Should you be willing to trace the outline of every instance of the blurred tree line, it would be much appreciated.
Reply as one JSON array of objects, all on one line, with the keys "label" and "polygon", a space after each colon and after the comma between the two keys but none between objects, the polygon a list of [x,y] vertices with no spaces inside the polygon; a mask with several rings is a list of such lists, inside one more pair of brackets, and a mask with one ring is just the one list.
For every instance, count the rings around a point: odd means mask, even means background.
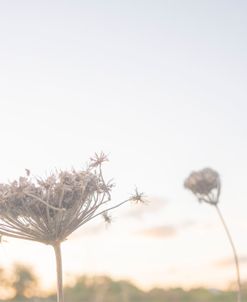
[{"label": "blurred tree line", "polygon": [[[186,291],[180,288],[167,289],[155,288],[149,291],[144,291],[127,281],[114,281],[108,277],[89,277],[84,276],[77,278],[74,284],[65,288],[65,301],[80,302],[165,302],[231,302],[236,300],[236,294],[232,291],[221,291],[202,288],[193,289]],[[55,293],[42,297],[39,296],[40,291],[37,277],[33,274],[32,270],[27,267],[20,265],[16,265],[11,275],[2,269],[0,269],[0,301],[11,302],[56,302],[56,297]],[[243,288],[244,301],[247,298],[247,284]]]}]

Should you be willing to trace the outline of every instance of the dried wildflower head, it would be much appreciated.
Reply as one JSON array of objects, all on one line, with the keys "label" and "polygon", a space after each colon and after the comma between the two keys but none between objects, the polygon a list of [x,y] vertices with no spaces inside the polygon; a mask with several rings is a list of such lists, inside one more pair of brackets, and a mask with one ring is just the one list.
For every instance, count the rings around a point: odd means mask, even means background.
[{"label": "dried wildflower head", "polygon": [[143,192],[139,192],[137,188],[136,187],[134,194],[130,197],[130,201],[131,200],[137,203],[144,203],[145,201],[144,202],[144,197],[145,197]]},{"label": "dried wildflower head", "polygon": [[3,235],[17,238],[30,240],[52,245],[55,251],[57,272],[57,302],[64,302],[63,293],[62,271],[61,242],[65,240],[71,233],[84,224],[98,215],[102,215],[107,223],[111,223],[111,218],[108,214],[108,211],[118,207],[123,204],[131,200],[138,201],[142,201],[142,195],[137,192],[130,198],[120,203],[113,205],[109,205],[111,198],[111,192],[113,185],[111,181],[105,182],[102,172],[102,163],[107,161],[107,157],[102,153],[99,155],[96,154],[91,160],[86,170],[78,171],[63,171],[57,172],[44,179],[32,179],[30,176],[30,170],[26,169],[26,176],[7,184],[0,184],[0,240]]},{"label": "dried wildflower head", "polygon": [[216,205],[219,201],[221,183],[220,185],[220,177],[218,173],[214,170],[210,168],[205,168],[199,171],[195,171],[191,173],[184,183],[185,188],[189,189],[190,190],[195,194],[199,201],[203,201],[212,204]]},{"label": "dried wildflower head", "polygon": [[[25,177],[20,177],[19,180],[6,184],[0,184],[0,235],[4,235],[23,239],[27,239],[53,245],[57,242],[61,242],[67,238],[72,232],[93,218],[130,200],[131,198],[117,205],[107,206],[111,200],[111,193],[112,185],[110,181],[106,183],[103,177],[101,167],[102,163],[108,159],[103,153],[91,159],[88,169],[81,171],[62,171],[55,173],[44,179],[31,179],[29,169]],[[105,220],[109,220],[107,214],[105,214]]]},{"label": "dried wildflower head", "polygon": [[104,212],[102,215],[104,220],[106,224],[111,224],[112,220],[111,214],[110,216],[108,212]]},{"label": "dried wildflower head", "polygon": [[214,170],[210,168],[205,168],[201,170],[191,173],[184,183],[185,188],[191,190],[196,196],[200,202],[205,202],[211,205],[213,205],[217,212],[220,220],[224,228],[232,248],[235,263],[238,288],[237,295],[237,301],[240,302],[242,301],[241,294],[241,282],[239,266],[239,260],[235,246],[231,235],[227,225],[219,207],[218,208],[219,199],[221,191],[221,183],[219,174]]},{"label": "dried wildflower head", "polygon": [[89,165],[91,167],[96,167],[102,165],[102,163],[108,161],[108,157],[102,152],[99,154],[95,153],[94,157],[91,157],[90,160],[91,161]]}]

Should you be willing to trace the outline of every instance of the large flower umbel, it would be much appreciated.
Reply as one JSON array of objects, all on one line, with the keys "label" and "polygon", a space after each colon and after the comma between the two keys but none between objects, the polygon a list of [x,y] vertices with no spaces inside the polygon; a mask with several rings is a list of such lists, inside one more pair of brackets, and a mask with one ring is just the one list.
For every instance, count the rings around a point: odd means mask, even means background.
[{"label": "large flower umbel", "polygon": [[223,225],[232,248],[233,253],[235,262],[237,279],[238,289],[237,302],[241,302],[241,283],[239,267],[239,262],[238,257],[235,246],[233,240],[226,223],[218,205],[221,191],[221,184],[220,177],[217,171],[210,168],[205,168],[198,171],[193,171],[184,182],[184,187],[192,191],[200,202],[204,202],[214,206],[216,210]]},{"label": "large flower umbel", "polygon": [[111,194],[112,184],[104,180],[102,172],[102,163],[108,159],[104,154],[95,155],[90,161],[87,169],[80,171],[63,171],[57,172],[44,179],[38,178],[34,179],[30,177],[29,169],[26,176],[7,184],[0,184],[0,235],[10,236],[11,237],[30,240],[52,245],[55,249],[57,262],[58,284],[58,302],[63,301],[62,286],[62,273],[60,243],[66,239],[71,233],[84,224],[98,215],[103,214],[103,217],[107,217],[106,212],[113,209],[131,200],[141,199],[139,193],[122,202],[115,204],[111,204]]}]

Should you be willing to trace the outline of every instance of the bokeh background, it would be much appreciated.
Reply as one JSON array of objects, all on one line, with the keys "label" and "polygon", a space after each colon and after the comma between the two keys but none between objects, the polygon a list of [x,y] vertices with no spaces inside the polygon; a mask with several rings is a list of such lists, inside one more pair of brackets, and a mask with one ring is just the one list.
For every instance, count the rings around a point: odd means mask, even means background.
[{"label": "bokeh background", "polygon": [[[128,198],[136,186],[147,195],[148,202],[144,205],[129,204],[112,212],[113,222],[108,228],[101,219],[93,221],[73,234],[63,245],[65,281],[69,283],[78,275],[97,276],[106,275],[116,280],[124,279],[130,281],[143,290],[148,290],[157,286],[162,288],[179,287],[186,289],[197,287],[220,289],[234,288],[235,273],[231,250],[223,229],[213,208],[198,203],[192,195],[183,189],[183,181],[192,170],[209,166],[219,171],[223,185],[220,205],[235,240],[240,259],[242,279],[247,280],[246,213],[247,208],[246,163],[247,146],[246,97],[247,2],[243,1],[208,0],[146,1],[116,1],[106,0],[80,1],[76,0],[62,1],[5,0],[0,2],[0,123],[1,135],[0,182],[6,182],[25,174],[25,168],[30,169],[33,175],[46,175],[54,169],[82,168],[95,152],[103,151],[110,157],[103,170],[107,179],[113,178],[116,185],[113,192],[113,200],[120,201]],[[55,263],[52,248],[33,243],[4,238],[0,247],[0,267],[9,271],[15,263],[28,264],[37,275],[43,292],[55,290]]]}]

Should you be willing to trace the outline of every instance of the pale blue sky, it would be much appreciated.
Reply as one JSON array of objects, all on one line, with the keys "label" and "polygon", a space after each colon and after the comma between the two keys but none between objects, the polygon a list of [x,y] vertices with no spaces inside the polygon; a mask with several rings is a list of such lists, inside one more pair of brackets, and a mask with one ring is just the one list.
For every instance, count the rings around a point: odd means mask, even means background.
[{"label": "pale blue sky", "polygon": [[[221,173],[223,184],[222,205],[242,256],[247,254],[245,241],[247,200],[246,172],[247,130],[246,112],[247,44],[247,2],[241,1],[69,1],[0,1],[0,119],[1,135],[0,180],[5,181],[17,177],[28,167],[36,174],[43,174],[54,168],[81,167],[94,152],[103,150],[111,156],[106,168],[106,175],[114,178],[117,184],[114,197],[122,201],[136,185],[148,195],[158,197],[167,202],[160,212],[155,211],[141,219],[130,222],[123,209],[115,214],[117,218],[108,234],[90,239],[78,236],[71,245],[75,254],[79,257],[83,241],[89,241],[86,258],[80,259],[82,267],[71,260],[66,244],[64,262],[68,272],[78,271],[95,273],[106,272],[118,277],[127,277],[146,287],[153,284],[190,286],[194,284],[212,285],[224,285],[235,277],[231,268],[223,270],[208,264],[231,256],[231,252],[213,210],[205,206],[198,206],[191,195],[182,188],[183,180],[191,170],[210,165]],[[93,260],[91,256],[103,240],[105,235],[111,244],[117,240],[124,243],[121,259],[111,266],[106,259]],[[167,224],[180,230],[173,238],[146,239],[138,237],[137,233],[148,228]],[[33,249],[29,244],[12,241],[5,248],[10,253],[8,264],[15,260],[32,261],[29,252]],[[188,257],[193,257],[194,272],[189,278],[181,272],[192,268]],[[126,260],[137,265],[134,271],[126,271]],[[16,254],[12,244],[23,248],[23,256]],[[179,229],[191,221],[196,225]],[[143,257],[139,257],[140,249],[147,249]],[[199,279],[198,274],[203,268],[206,273]],[[130,223],[136,233],[132,237]],[[149,208],[151,213],[155,207],[151,203]],[[46,246],[39,253],[45,253]]]}]

